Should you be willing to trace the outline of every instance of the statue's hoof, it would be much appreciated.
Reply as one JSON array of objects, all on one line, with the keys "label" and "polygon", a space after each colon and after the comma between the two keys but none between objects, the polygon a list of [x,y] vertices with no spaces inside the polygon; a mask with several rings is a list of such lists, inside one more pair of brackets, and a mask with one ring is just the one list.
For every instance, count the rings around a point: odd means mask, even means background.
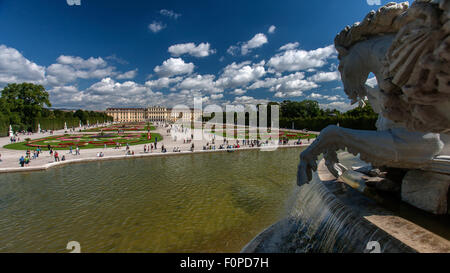
[{"label": "statue's hoof", "polygon": [[304,186],[302,185],[307,184],[311,181],[312,175],[312,171],[311,169],[306,162],[301,162],[301,163],[298,168],[297,178],[297,182],[298,186]]}]

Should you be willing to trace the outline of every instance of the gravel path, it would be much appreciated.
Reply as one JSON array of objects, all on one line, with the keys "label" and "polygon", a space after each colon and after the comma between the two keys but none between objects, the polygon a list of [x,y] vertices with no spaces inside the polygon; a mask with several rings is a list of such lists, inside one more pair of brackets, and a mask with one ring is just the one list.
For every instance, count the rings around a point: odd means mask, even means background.
[{"label": "gravel path", "polygon": [[[134,146],[130,146],[130,150],[134,152],[134,156],[127,156],[125,147],[118,149],[111,148],[81,149],[80,155],[70,154],[68,150],[58,150],[61,159],[64,154],[67,161],[61,162],[54,162],[54,158],[50,155],[48,151],[43,151],[37,159],[31,160],[28,167],[21,168],[19,165],[19,159],[22,155],[25,156],[26,151],[5,149],[4,146],[10,143],[9,137],[4,137],[0,138],[0,152],[1,156],[0,169],[0,173],[10,172],[29,171],[44,170],[56,166],[79,162],[85,162],[101,160],[107,160],[120,159],[130,157],[138,157],[157,156],[190,153],[191,143],[183,144],[183,134],[179,133],[175,142],[173,136],[167,133],[167,128],[161,127],[157,127],[155,132],[161,134],[165,140],[158,142],[158,151],[154,150],[153,153],[144,153],[144,144]],[[212,141],[208,139],[204,139],[200,141],[193,141],[195,147],[194,151],[197,153],[208,152],[224,152],[224,150],[217,150],[218,146],[223,143],[223,139],[216,138],[215,142],[216,146],[216,150],[211,150],[203,151],[203,146]],[[26,138],[34,139],[52,136],[48,133],[37,133],[29,136],[19,135],[21,141]],[[279,146],[279,148],[300,147],[300,145],[294,145],[293,141],[288,145]],[[256,149],[260,148],[246,146],[242,147],[238,150]],[[64,130],[55,131],[53,135],[64,135]],[[173,153],[174,146],[180,148],[181,153]],[[167,150],[167,153],[161,153],[161,148],[163,144]],[[101,151],[104,155],[103,159],[96,156]],[[229,140],[230,145],[236,144],[236,140]],[[72,134],[87,134],[78,132]],[[208,133],[207,138],[213,136]],[[307,142],[302,146],[309,146]],[[239,143],[242,145],[242,141]]]}]

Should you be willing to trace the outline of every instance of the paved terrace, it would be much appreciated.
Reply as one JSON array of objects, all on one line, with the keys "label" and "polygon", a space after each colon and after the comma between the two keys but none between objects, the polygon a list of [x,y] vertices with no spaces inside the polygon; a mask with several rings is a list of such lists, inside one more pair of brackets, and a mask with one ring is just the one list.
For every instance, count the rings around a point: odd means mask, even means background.
[{"label": "paved terrace", "polygon": [[[1,156],[0,169],[0,173],[13,172],[35,171],[44,170],[53,167],[68,164],[104,160],[108,160],[169,155],[192,154],[190,150],[192,143],[183,143],[183,137],[178,137],[176,142],[171,135],[166,132],[168,128],[156,126],[156,131],[151,131],[161,134],[164,139],[158,142],[158,149],[150,153],[144,153],[144,144],[132,146],[130,146],[130,151],[134,151],[134,155],[126,155],[126,147],[122,146],[120,149],[110,148],[80,149],[80,155],[75,155],[75,148],[72,155],[68,150],[57,150],[61,158],[64,154],[67,161],[59,162],[55,162],[54,157],[52,157],[48,151],[42,151],[38,159],[31,160],[28,167],[20,167],[19,162],[19,158],[26,155],[26,151],[5,149],[4,146],[10,143],[10,137],[4,137],[0,138],[0,152]],[[208,150],[204,151],[202,147],[211,142],[208,138],[200,141],[193,141],[195,149],[193,153],[226,152],[226,150],[218,150],[218,147],[223,143],[223,139],[216,135],[215,145],[217,150]],[[60,135],[64,135],[65,130],[54,131],[53,135],[49,133],[36,133],[32,135],[19,135],[21,142],[26,138],[35,139]],[[304,146],[308,146],[310,142],[304,140],[305,144],[301,145],[295,145],[292,139],[289,144],[278,146],[278,148],[292,148]],[[242,141],[240,141],[241,148],[238,150],[254,150],[262,148],[246,146],[242,146]],[[236,140],[229,139],[229,145],[236,145]],[[166,153],[161,152],[162,144],[167,149]],[[76,132],[70,134],[93,134],[85,132]],[[180,148],[181,152],[173,152],[174,147]],[[101,159],[96,155],[101,152],[105,155]]]}]

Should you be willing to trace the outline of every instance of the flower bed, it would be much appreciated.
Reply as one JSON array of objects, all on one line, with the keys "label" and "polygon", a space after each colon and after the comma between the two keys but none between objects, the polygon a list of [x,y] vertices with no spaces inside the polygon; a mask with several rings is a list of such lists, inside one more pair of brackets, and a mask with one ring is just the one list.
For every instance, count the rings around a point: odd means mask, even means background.
[{"label": "flower bed", "polygon": [[[256,135],[258,139],[277,139],[275,138],[284,139],[288,138],[292,140],[303,139],[315,138],[317,136],[314,134],[306,134],[298,132],[288,131],[283,130],[278,132],[278,135],[275,130],[268,129],[270,130],[262,129],[260,132],[259,128],[251,131],[247,130],[236,130],[228,137],[234,138],[238,137],[241,138],[245,136],[247,139],[250,137],[254,138]],[[225,138],[228,132],[225,129],[221,132],[211,132],[218,135],[222,134]]]},{"label": "flower bed", "polygon": [[[141,122],[137,123],[131,123],[115,125],[111,125],[107,127],[91,128],[83,131],[88,132],[95,132],[99,131],[110,132],[116,132],[121,131],[125,132],[130,131],[147,131],[148,124],[144,122]],[[155,130],[155,129],[151,124],[150,126],[150,130]]]},{"label": "flower bed", "polygon": [[131,145],[141,143],[148,143],[153,141],[155,137],[162,139],[160,135],[156,134],[155,136],[150,135],[150,140],[147,134],[116,134],[100,135],[94,134],[96,135],[73,135],[55,136],[33,140],[24,143],[24,146],[32,148],[47,148],[49,147],[58,149],[73,147],[77,146],[82,147],[88,147],[113,146],[117,145],[117,143],[122,144],[129,144]]}]

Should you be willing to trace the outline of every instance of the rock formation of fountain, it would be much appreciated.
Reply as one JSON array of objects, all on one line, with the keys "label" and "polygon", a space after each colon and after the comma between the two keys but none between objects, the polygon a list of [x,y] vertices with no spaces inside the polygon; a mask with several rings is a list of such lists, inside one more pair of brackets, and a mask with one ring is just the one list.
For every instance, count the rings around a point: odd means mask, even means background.
[{"label": "rock formation of fountain", "polygon": [[[397,191],[403,201],[430,213],[444,215],[448,213],[448,195],[450,184],[450,49],[450,0],[417,0],[409,7],[408,3],[390,3],[376,11],[369,13],[362,22],[346,28],[336,37],[335,44],[340,60],[339,68],[346,93],[353,103],[368,101],[378,114],[377,131],[352,130],[331,125],[323,130],[317,140],[301,154],[298,172],[298,189],[288,216],[259,235],[244,248],[242,252],[370,252],[371,246],[378,246],[380,252],[450,252],[449,241],[381,207],[377,202],[361,193],[371,189],[378,191]],[[339,162],[338,151],[346,150],[370,164],[355,172]],[[377,86],[367,86],[366,82],[371,72],[375,75]],[[319,164],[318,159],[322,153],[324,158]],[[337,183],[336,177],[343,183]]]},{"label": "rock formation of fountain", "polygon": [[[336,37],[335,42],[340,62],[339,68],[346,93],[353,102],[364,103],[366,97],[379,116],[377,123],[377,131],[352,130],[334,126],[330,126],[323,130],[319,138],[302,154],[298,174],[298,185],[302,185],[311,181],[311,173],[317,169],[317,159],[320,154],[324,154],[326,165],[332,174],[339,177],[345,169],[338,162],[336,151],[345,149],[377,168],[388,168],[403,169],[408,172],[402,182],[402,199],[414,206],[435,214],[446,214],[448,210],[447,205],[447,195],[450,184],[450,145],[449,141],[450,122],[450,0],[435,1],[417,0],[409,8],[407,2],[399,4],[391,3],[368,14],[362,22],[346,28]],[[374,74],[379,87],[370,87],[365,84],[370,73]]]}]

